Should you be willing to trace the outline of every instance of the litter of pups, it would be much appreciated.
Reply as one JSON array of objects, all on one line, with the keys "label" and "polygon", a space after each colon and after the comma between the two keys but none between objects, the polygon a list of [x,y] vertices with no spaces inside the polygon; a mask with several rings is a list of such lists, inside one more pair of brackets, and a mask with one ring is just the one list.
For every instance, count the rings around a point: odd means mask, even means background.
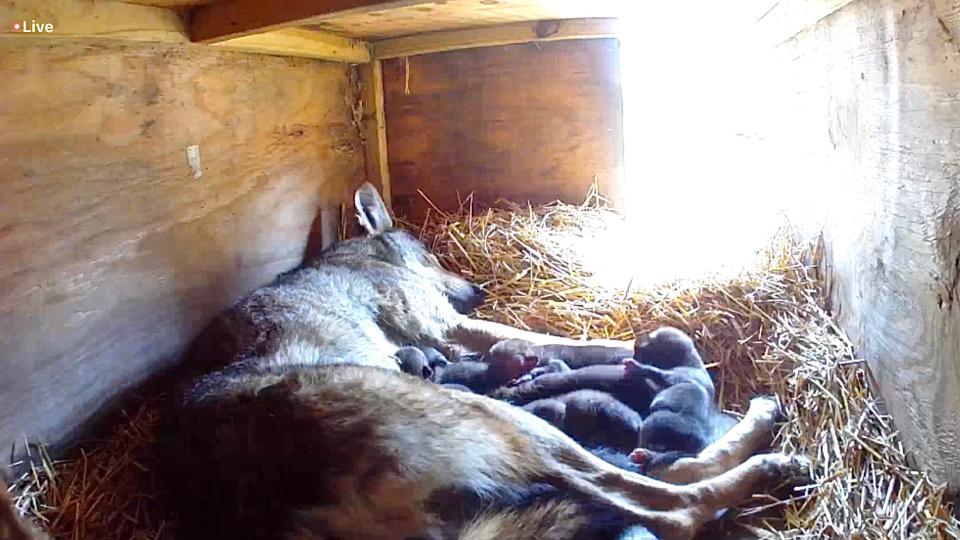
[{"label": "litter of pups", "polygon": [[[827,304],[820,291],[823,281],[816,271],[820,253],[790,239],[773,246],[758,266],[741,276],[610,294],[594,287],[565,244],[567,238],[602,234],[607,221],[616,219],[594,195],[585,206],[555,205],[539,208],[513,207],[476,214],[467,206],[458,214],[433,213],[424,225],[414,225],[445,265],[485,287],[488,302],[480,308],[481,316],[505,323],[563,334],[622,339],[662,325],[676,326],[695,338],[715,376],[717,400],[724,410],[741,412],[749,396],[773,392],[780,396],[788,416],[775,447],[800,451],[814,459],[814,482],[785,501],[758,499],[725,525],[759,537],[956,537],[958,529],[942,489],[909,466],[897,434],[869,388],[869,375],[823,309]],[[14,487],[15,505],[56,537],[114,540],[134,538],[170,538],[174,527],[151,502],[157,498],[155,456],[152,451],[156,420],[156,400],[150,398],[119,415],[114,433],[104,441],[91,441],[73,458],[55,462],[35,450],[36,464]],[[639,465],[614,452],[624,468]]]},{"label": "litter of pups", "polygon": [[561,349],[542,346],[538,347],[516,340],[499,341],[483,359],[446,359],[433,348],[402,347],[396,355],[401,371],[440,384],[491,396],[514,404],[544,419],[599,456],[622,465],[625,452],[641,472],[651,473],[681,458],[694,456],[725,433],[736,421],[721,414],[716,406],[714,385],[691,338],[673,327],[663,327],[637,338],[634,358],[608,358],[608,362],[571,369],[563,359],[544,356],[563,354]]}]

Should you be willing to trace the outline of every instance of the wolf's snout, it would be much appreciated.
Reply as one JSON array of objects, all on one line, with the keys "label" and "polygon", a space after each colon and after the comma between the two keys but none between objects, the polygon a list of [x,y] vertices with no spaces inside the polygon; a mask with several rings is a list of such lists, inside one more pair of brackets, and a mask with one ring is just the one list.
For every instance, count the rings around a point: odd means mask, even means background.
[{"label": "wolf's snout", "polygon": [[475,298],[476,303],[475,307],[479,306],[485,300],[486,296],[486,292],[480,287],[474,284],[471,284],[473,295]]},{"label": "wolf's snout", "polygon": [[467,314],[471,312],[484,301],[486,294],[481,288],[473,284],[463,281],[462,284],[466,286],[457,287],[457,292],[447,295],[451,303],[458,312],[462,314]]}]

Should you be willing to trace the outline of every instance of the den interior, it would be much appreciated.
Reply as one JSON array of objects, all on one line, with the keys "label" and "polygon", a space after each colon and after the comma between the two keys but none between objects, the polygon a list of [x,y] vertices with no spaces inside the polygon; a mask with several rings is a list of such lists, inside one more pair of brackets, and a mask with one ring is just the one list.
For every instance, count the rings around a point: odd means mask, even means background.
[{"label": "den interior", "polygon": [[0,444],[8,455],[10,494],[19,513],[54,538],[176,538],[177,522],[159,510],[154,443],[159,408],[169,391],[159,382],[220,310],[356,231],[353,190],[368,181],[380,191],[398,223],[426,242],[446,267],[487,290],[476,316],[558,336],[627,339],[666,324],[687,331],[702,350],[724,412],[740,414],[754,395],[776,393],[787,415],[772,446],[810,458],[812,481],[784,492],[757,494],[708,527],[702,537],[828,538],[958,538],[960,530],[952,504],[960,478],[960,2],[956,0],[761,0],[643,4],[534,0],[276,0],[12,0],[0,3],[0,119]]}]

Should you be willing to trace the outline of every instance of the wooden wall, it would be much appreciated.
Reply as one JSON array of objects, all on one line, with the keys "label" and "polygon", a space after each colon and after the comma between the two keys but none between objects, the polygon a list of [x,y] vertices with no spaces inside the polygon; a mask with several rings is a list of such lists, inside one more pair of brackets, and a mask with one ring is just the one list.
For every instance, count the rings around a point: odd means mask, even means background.
[{"label": "wooden wall", "polygon": [[427,206],[416,190],[421,190],[441,209],[457,208],[459,198],[474,192],[478,203],[492,203],[499,197],[543,203],[557,199],[581,203],[595,177],[604,192],[614,197],[622,171],[621,102],[617,42],[611,38],[514,45],[431,54],[385,61],[383,69],[388,151],[394,209],[399,214],[422,215]]},{"label": "wooden wall", "polygon": [[842,324],[869,363],[888,409],[917,462],[932,473],[936,479],[960,488],[960,252],[960,0],[856,0],[777,47],[767,68],[781,98],[759,114],[771,122],[762,128],[768,151],[777,151],[779,166],[776,176],[784,186],[814,194],[828,212],[826,231],[831,250],[836,302]]},{"label": "wooden wall", "polygon": [[[363,178],[363,151],[345,94],[348,88],[346,65],[298,59],[250,55],[185,46],[57,41],[34,44],[0,42],[0,125],[0,285],[0,448],[7,452],[26,437],[57,444],[115,396],[169,363],[207,321],[240,295],[300,262],[320,205],[337,206]],[[202,178],[188,165],[187,146],[199,145]]]}]

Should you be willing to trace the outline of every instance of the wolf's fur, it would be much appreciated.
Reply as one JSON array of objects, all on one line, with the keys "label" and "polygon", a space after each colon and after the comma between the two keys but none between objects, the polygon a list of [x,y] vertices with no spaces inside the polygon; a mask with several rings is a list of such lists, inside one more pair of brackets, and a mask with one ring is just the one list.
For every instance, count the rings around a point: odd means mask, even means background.
[{"label": "wolf's fur", "polygon": [[359,364],[398,370],[394,354],[403,344],[438,348],[452,356],[451,349],[485,353],[498,342],[515,338],[537,345],[563,345],[572,361],[595,362],[612,355],[630,354],[632,342],[610,341],[585,342],[523,331],[495,323],[470,319],[464,316],[483,300],[483,291],[457,275],[443,269],[421,242],[403,230],[393,228],[391,219],[377,191],[367,183],[356,192],[357,210],[369,236],[337,242],[314,259],[255,291],[219,316],[196,340],[184,361],[197,375],[249,357],[276,364]]},{"label": "wolf's fur", "polygon": [[475,287],[440,268],[422,245],[405,233],[391,229],[391,220],[372,186],[357,191],[358,214],[371,237],[337,243],[315,260],[250,295],[221,317],[200,340],[188,361],[195,371],[207,371],[179,394],[161,429],[171,496],[178,509],[184,538],[225,539],[301,538],[352,539],[457,538],[469,539],[573,538],[592,534],[601,523],[609,533],[639,523],[664,538],[689,538],[716,511],[785,476],[803,471],[804,462],[777,453],[746,458],[770,439],[777,407],[768,400],[754,400],[745,419],[706,452],[709,462],[694,458],[672,464],[669,474],[690,484],[673,485],[621,470],[597,458],[554,427],[523,410],[490,398],[445,388],[399,372],[394,355],[403,344],[486,352],[499,341],[518,338],[536,346],[559,346],[574,365],[602,362],[632,352],[632,343],[568,340],[471,319],[463,315],[481,299]]},{"label": "wolf's fur", "polygon": [[[246,362],[203,377],[182,403],[182,413],[176,420],[177,437],[171,459],[184,466],[173,479],[181,516],[181,527],[187,538],[408,538],[427,534],[441,525],[427,504],[436,493],[447,493],[446,501],[475,497],[492,504],[544,483],[557,489],[560,500],[584,500],[603,508],[623,526],[639,523],[668,538],[685,538],[722,507],[796,467],[786,456],[768,455],[748,468],[746,478],[719,474],[737,463],[721,459],[716,462],[718,478],[677,487],[617,469],[592,455],[558,430],[525,411],[483,396],[448,390],[414,377],[377,368],[350,366],[278,366]],[[751,433],[770,431],[776,409],[761,403],[754,408]]]},{"label": "wolf's fur", "polygon": [[7,488],[1,480],[0,482],[0,540],[44,540],[48,537],[39,532],[24,519],[20,517],[14,505]]}]

